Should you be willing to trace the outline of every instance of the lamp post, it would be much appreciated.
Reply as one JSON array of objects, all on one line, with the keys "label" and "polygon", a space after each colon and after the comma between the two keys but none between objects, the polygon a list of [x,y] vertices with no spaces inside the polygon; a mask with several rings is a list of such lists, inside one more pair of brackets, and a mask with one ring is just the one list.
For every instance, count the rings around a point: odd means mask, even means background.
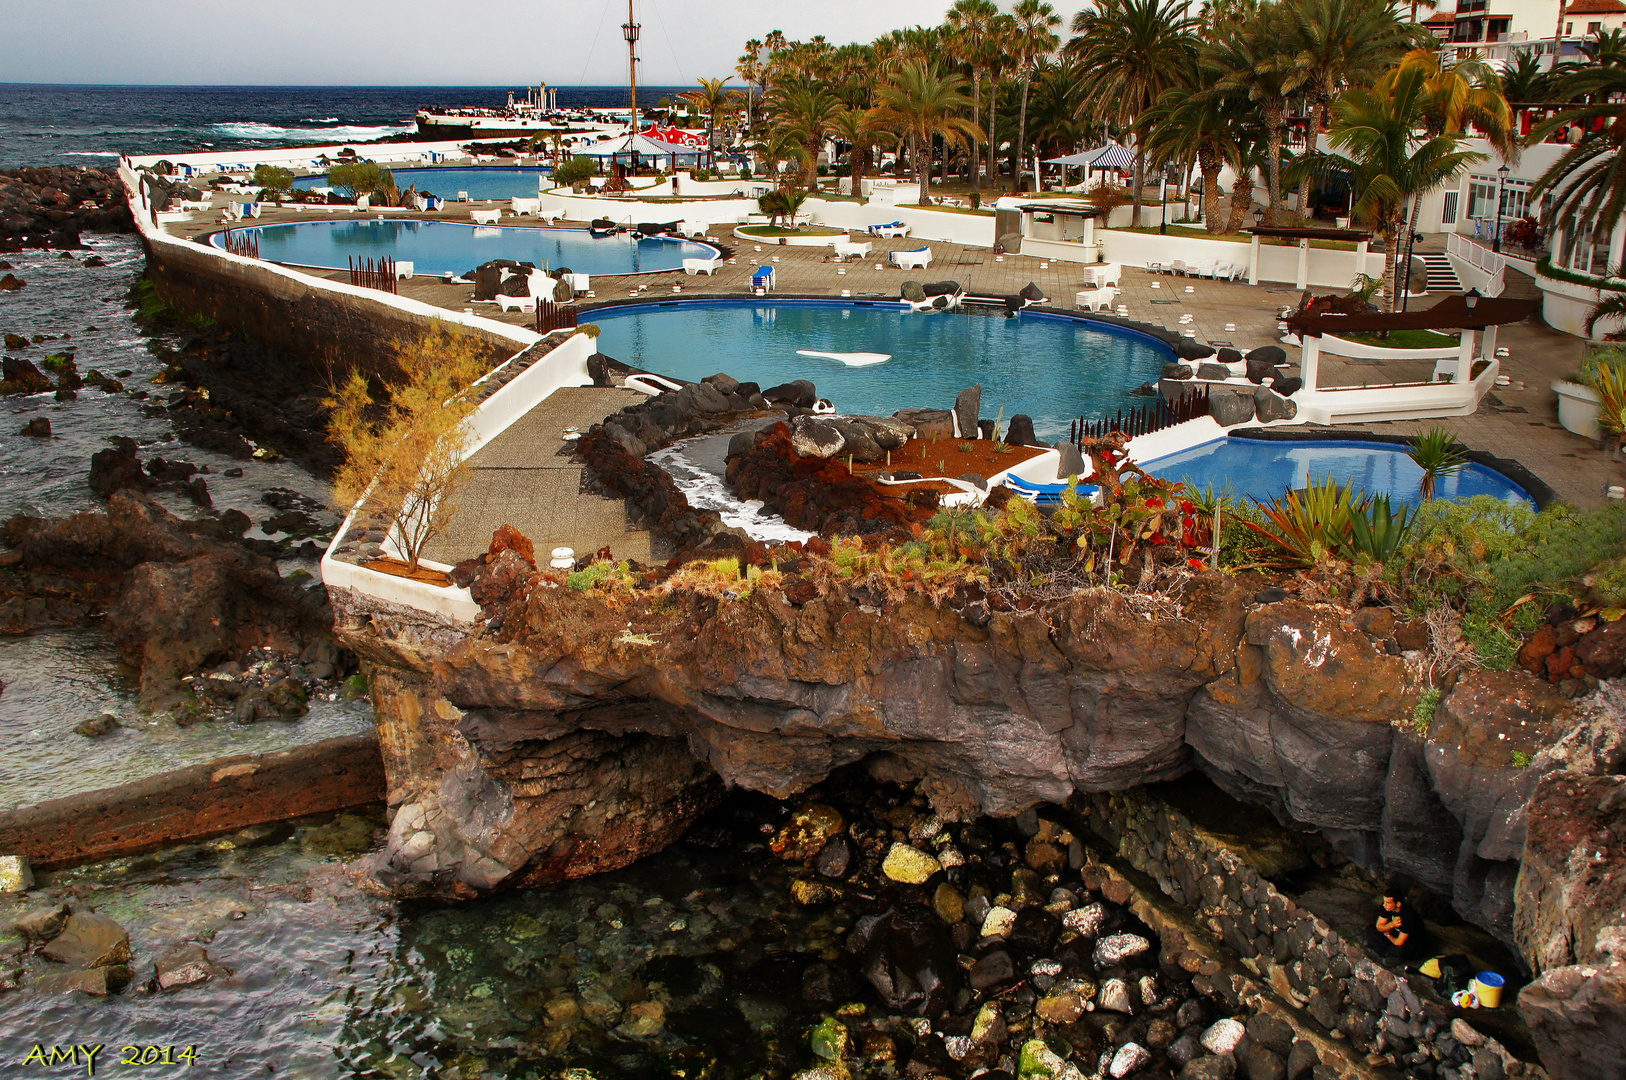
[{"label": "lamp post", "polygon": [[1496,216],[1493,228],[1493,252],[1500,253],[1502,240],[1503,195],[1503,189],[1506,179],[1510,172],[1509,166],[1505,164],[1498,169],[1498,183],[1496,207]]},{"label": "lamp post", "polygon": [[1160,172],[1160,219],[1159,232],[1163,235],[1167,235],[1167,212],[1166,189],[1168,174],[1167,165]]},{"label": "lamp post", "polygon": [[1255,208],[1253,212],[1253,216],[1256,229],[1261,225],[1264,214],[1264,210]]},{"label": "lamp post", "polygon": [[641,25],[634,21],[633,0],[628,0],[628,21],[622,26],[624,38],[629,46],[629,75],[631,115],[631,124],[628,144],[632,162],[633,171],[636,172],[637,159],[636,140],[639,124],[636,90],[636,46],[640,36]]},{"label": "lamp post", "polygon": [[1470,288],[1464,296],[1465,305],[1470,315],[1475,309],[1478,302],[1482,295],[1476,288]]}]

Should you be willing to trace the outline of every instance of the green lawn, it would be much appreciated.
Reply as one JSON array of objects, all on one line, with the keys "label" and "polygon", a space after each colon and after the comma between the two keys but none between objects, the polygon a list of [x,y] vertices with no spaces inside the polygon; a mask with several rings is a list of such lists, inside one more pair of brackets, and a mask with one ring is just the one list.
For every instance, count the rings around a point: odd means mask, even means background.
[{"label": "green lawn", "polygon": [[[1210,233],[1200,227],[1170,224],[1166,235],[1205,239],[1250,243],[1253,235],[1245,233]],[[1357,246],[1354,242],[1311,239],[1310,246],[1319,249],[1355,251]],[[1299,241],[1285,238],[1261,237],[1262,246],[1296,247]],[[1130,231],[1142,233],[1158,233],[1159,227],[1155,225],[1132,228],[1119,229],[1114,231]]]},{"label": "green lawn", "polygon": [[1455,348],[1460,345],[1460,337],[1426,330],[1405,329],[1388,332],[1387,338],[1371,332],[1343,335],[1345,340],[1371,346],[1398,349],[1424,349]]},{"label": "green lawn", "polygon": [[763,237],[822,236],[846,236],[846,230],[821,227],[801,228],[787,228],[780,226],[758,225],[742,226],[738,231],[747,235]]}]

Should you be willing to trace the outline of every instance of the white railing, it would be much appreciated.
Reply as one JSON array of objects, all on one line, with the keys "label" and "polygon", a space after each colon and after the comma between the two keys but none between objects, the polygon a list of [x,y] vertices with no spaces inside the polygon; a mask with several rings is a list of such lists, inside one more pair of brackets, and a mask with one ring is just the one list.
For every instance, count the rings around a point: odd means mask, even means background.
[{"label": "white railing", "polygon": [[1460,234],[1449,233],[1447,239],[1447,252],[1488,274],[1489,281],[1483,291],[1487,297],[1498,297],[1505,289],[1505,275],[1506,259],[1500,254],[1492,251]]}]

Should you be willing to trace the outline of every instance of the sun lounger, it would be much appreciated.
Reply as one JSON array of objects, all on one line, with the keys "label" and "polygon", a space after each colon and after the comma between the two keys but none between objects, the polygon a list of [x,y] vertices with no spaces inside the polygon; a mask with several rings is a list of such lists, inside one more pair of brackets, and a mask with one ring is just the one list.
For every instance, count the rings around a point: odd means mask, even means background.
[{"label": "sun lounger", "polygon": [[695,276],[701,273],[711,277],[714,273],[719,261],[715,259],[685,258],[682,262],[683,271],[688,276]]},{"label": "sun lounger", "polygon": [[1075,298],[1075,305],[1081,309],[1088,308],[1092,313],[1105,309],[1110,311],[1118,293],[1118,289],[1111,287],[1101,287],[1077,292]]},{"label": "sun lounger", "polygon": [[570,284],[573,291],[577,294],[586,293],[590,288],[590,274],[573,272],[562,275],[563,280]]},{"label": "sun lounger", "polygon": [[684,220],[677,223],[677,231],[684,236],[694,238],[704,238],[706,234],[706,226],[702,223]]},{"label": "sun lounger", "polygon": [[397,279],[411,279],[414,275],[414,262],[409,260],[397,260],[394,264]]},{"label": "sun lounger", "polygon": [[911,250],[895,250],[890,253],[890,260],[901,269],[929,268],[932,256],[930,246]]},{"label": "sun lounger", "polygon": [[502,211],[495,209],[489,210],[474,210],[470,212],[471,220],[477,224],[493,225],[498,223]]},{"label": "sun lounger", "polygon": [[1122,265],[1114,262],[1085,266],[1083,273],[1085,284],[1093,288],[1098,288],[1121,285]]},{"label": "sun lounger", "polygon": [[516,215],[535,216],[540,210],[540,200],[536,198],[512,197],[510,203],[512,212]]},{"label": "sun lounger", "polygon": [[752,284],[753,290],[773,291],[775,287],[776,272],[772,266],[758,266],[752,272]]},{"label": "sun lounger", "polygon": [[908,235],[909,226],[899,220],[894,222],[881,225],[873,225],[868,227],[867,231],[870,235],[885,238],[900,238]]},{"label": "sun lounger", "polygon": [[494,298],[501,311],[505,313],[512,310],[517,310],[527,313],[535,312],[537,299],[533,296],[516,297],[503,295],[499,295]]},{"label": "sun lounger", "polygon": [[[1013,474],[1007,474],[1003,482],[1018,495],[1033,502],[1040,503],[1060,503],[1063,492],[1067,489],[1067,483],[1042,484],[1026,481]],[[1098,490],[1097,486],[1080,484],[1076,488],[1078,496],[1092,495]]]},{"label": "sun lounger", "polygon": [[861,241],[839,240],[834,243],[834,252],[837,257],[843,259],[850,258],[862,258],[868,256],[873,246],[871,242]]}]

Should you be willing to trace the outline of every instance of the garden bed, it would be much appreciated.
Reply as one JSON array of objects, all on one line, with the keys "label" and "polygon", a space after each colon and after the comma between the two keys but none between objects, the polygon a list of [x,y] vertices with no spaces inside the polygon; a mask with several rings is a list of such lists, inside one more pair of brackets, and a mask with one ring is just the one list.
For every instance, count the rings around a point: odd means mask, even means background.
[{"label": "garden bed", "polygon": [[[919,473],[926,477],[959,477],[970,472],[987,478],[1046,452],[1047,447],[1015,447],[989,440],[929,439],[915,438],[899,449],[890,452],[890,467],[886,462],[853,464],[853,473],[865,479],[874,480],[882,473],[906,471]],[[896,497],[907,491],[933,490],[943,495],[962,490],[947,483],[921,481],[902,487],[875,483],[878,490],[883,496]]]}]

